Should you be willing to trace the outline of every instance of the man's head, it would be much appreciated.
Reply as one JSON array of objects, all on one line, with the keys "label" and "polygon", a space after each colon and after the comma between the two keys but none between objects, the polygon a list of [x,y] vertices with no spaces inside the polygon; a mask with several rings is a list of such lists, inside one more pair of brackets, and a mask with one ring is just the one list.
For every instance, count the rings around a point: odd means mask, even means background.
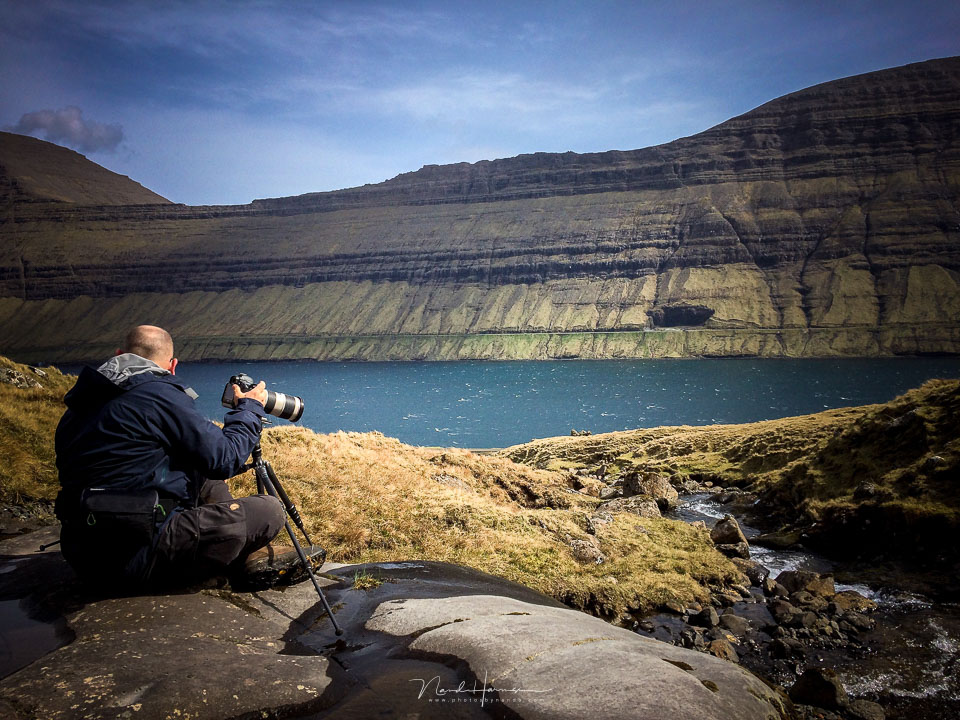
[{"label": "man's head", "polygon": [[126,335],[123,347],[118,353],[132,353],[152,361],[161,367],[174,373],[178,361],[174,356],[174,349],[173,340],[170,334],[162,328],[150,325],[139,325],[131,329]]}]

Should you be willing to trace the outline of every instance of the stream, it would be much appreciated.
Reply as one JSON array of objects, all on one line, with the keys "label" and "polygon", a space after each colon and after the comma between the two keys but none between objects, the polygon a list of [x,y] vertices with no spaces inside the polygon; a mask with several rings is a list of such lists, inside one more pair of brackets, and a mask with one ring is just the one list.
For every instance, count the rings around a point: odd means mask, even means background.
[{"label": "stream", "polygon": [[[868,583],[856,567],[841,564],[805,550],[774,550],[750,543],[751,559],[768,568],[773,579],[783,570],[806,570],[836,576],[836,591],[855,590],[879,605],[871,615],[876,627],[860,636],[861,646],[851,644],[844,648],[810,649],[805,658],[788,669],[759,665],[758,659],[745,654],[742,664],[749,669],[789,688],[803,670],[812,667],[826,667],[836,670],[849,695],[882,704],[889,719],[955,720],[960,717],[960,604],[955,597],[945,600],[898,587]],[[703,521],[710,527],[729,513],[735,516],[749,541],[761,532],[743,522],[736,512],[712,499],[711,493],[697,493],[682,497],[680,507],[668,516],[688,522]],[[735,613],[751,620],[760,628],[769,615],[764,605],[745,603],[734,605]],[[659,627],[656,636],[672,635],[669,627]]]}]

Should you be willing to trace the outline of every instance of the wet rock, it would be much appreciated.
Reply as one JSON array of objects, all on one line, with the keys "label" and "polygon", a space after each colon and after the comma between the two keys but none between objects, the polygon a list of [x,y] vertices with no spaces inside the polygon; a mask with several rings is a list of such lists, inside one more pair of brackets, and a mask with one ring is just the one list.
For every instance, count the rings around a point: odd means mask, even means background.
[{"label": "wet rock", "polygon": [[789,690],[789,697],[797,704],[810,705],[829,710],[842,710],[849,705],[849,698],[835,671],[825,668],[814,668],[806,670],[803,674]]},{"label": "wet rock", "polygon": [[731,515],[727,515],[717,523],[711,531],[711,540],[717,545],[736,545],[740,543],[747,544],[747,540],[742,531],[736,519]]},{"label": "wet rock", "polygon": [[770,572],[768,569],[756,561],[742,558],[733,558],[733,562],[749,579],[752,585],[760,587],[769,576]]},{"label": "wet rock", "polygon": [[693,625],[710,628],[716,627],[720,621],[719,617],[716,611],[713,607],[707,607],[689,618],[689,622]]},{"label": "wet rock", "polygon": [[624,496],[644,496],[654,499],[661,511],[666,511],[677,506],[679,499],[679,495],[677,491],[671,484],[667,476],[656,473],[629,473],[624,479]]},{"label": "wet rock", "polygon": [[788,598],[790,602],[797,606],[816,612],[822,612],[827,610],[829,603],[827,599],[821,596],[815,595],[805,590],[800,590],[790,594]]},{"label": "wet rock", "polygon": [[717,544],[716,549],[720,552],[728,557],[732,558],[749,559],[750,555],[749,546],[747,542],[742,542],[734,544]]},{"label": "wet rock", "polygon": [[720,618],[720,626],[728,630],[735,635],[741,637],[745,636],[750,629],[750,624],[747,620],[732,613],[725,613]]},{"label": "wet rock", "polygon": [[769,609],[776,622],[781,625],[788,624],[792,624],[793,618],[801,615],[800,611],[790,603],[785,600],[777,599],[770,603]]},{"label": "wet rock", "polygon": [[829,575],[823,576],[814,572],[802,570],[791,570],[782,572],[776,577],[777,582],[784,586],[789,593],[804,590],[814,595],[825,597],[831,597],[835,595],[836,591],[833,577]]},{"label": "wet rock", "polygon": [[860,632],[868,631],[873,629],[875,625],[875,621],[871,618],[861,613],[852,611],[841,614],[838,622],[842,630],[845,624],[850,627],[855,631]]},{"label": "wet rock", "polygon": [[630,497],[628,498],[618,498],[604,503],[597,507],[594,516],[601,512],[611,513],[620,512],[628,512],[642,517],[651,518],[658,518],[663,517],[656,502],[648,498],[642,497]]},{"label": "wet rock", "polygon": [[739,657],[731,643],[724,639],[715,639],[708,643],[706,649],[708,653],[718,658],[734,663],[739,663]]},{"label": "wet rock", "polygon": [[779,532],[762,534],[752,539],[754,544],[774,549],[790,549],[801,543],[801,533],[798,531],[791,531],[787,532]]},{"label": "wet rock", "polygon": [[865,597],[857,591],[851,590],[846,590],[834,595],[828,606],[828,610],[833,614],[850,611],[863,612],[876,610],[877,606],[876,602]]},{"label": "wet rock", "polygon": [[877,703],[862,699],[851,700],[845,712],[850,720],[885,720],[886,716],[883,707]]}]

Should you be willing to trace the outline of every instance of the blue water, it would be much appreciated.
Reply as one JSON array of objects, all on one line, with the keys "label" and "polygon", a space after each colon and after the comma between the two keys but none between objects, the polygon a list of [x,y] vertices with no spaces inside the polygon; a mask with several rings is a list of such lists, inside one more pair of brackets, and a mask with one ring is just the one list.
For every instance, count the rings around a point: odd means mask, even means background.
[{"label": "blue water", "polygon": [[321,432],[376,430],[411,444],[469,447],[501,447],[537,438],[569,434],[572,429],[600,432],[665,425],[739,423],[817,412],[825,409],[886,401],[932,377],[960,377],[960,358],[889,358],[881,359],[701,359],[677,360],[400,363],[253,363],[181,364],[176,373],[200,394],[199,407],[209,418],[223,418],[219,401],[225,381],[240,370],[267,382],[267,388],[304,397],[305,409],[301,424]]}]

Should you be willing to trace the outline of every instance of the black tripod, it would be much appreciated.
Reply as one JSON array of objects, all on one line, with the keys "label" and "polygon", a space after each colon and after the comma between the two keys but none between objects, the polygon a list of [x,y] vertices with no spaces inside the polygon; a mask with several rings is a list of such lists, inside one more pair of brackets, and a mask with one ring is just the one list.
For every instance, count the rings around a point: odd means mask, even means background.
[{"label": "black tripod", "polygon": [[253,462],[250,466],[255,472],[257,482],[258,492],[268,494],[280,500],[284,506],[289,519],[285,521],[285,528],[319,596],[321,602],[334,628],[336,635],[342,635],[343,631],[338,625],[325,596],[321,589],[308,559],[296,537],[290,523],[291,519],[301,531],[308,545],[312,545],[298,510],[288,497],[270,463],[263,459],[261,446],[259,442],[252,452]]}]

